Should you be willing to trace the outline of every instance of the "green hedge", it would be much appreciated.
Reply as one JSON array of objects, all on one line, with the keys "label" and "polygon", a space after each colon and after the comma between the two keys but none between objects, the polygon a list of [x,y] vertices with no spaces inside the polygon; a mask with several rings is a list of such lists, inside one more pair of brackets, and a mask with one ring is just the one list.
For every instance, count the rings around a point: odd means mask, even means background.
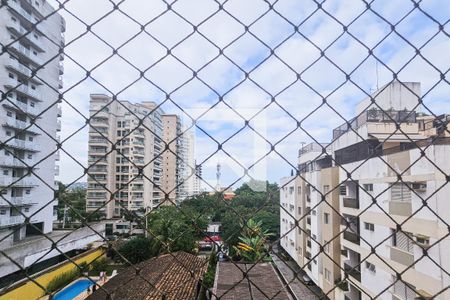
[{"label": "green hedge", "polygon": [[57,291],[64,287],[70,283],[74,280],[78,278],[81,274],[80,270],[78,268],[74,268],[73,270],[63,273],[59,275],[54,278],[48,283],[47,288],[48,293],[52,293]]}]

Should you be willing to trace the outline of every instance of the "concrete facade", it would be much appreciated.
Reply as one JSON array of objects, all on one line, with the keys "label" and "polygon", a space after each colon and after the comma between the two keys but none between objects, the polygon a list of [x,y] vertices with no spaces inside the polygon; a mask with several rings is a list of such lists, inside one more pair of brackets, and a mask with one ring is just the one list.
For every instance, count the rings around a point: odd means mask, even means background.
[{"label": "concrete facade", "polygon": [[[437,294],[450,285],[450,278],[446,271],[450,269],[448,261],[444,259],[446,250],[450,245],[447,225],[450,221],[449,209],[446,196],[450,191],[447,180],[450,173],[448,162],[450,156],[449,115],[428,116],[416,112],[418,102],[416,95],[420,95],[420,84],[394,82],[371,95],[386,112],[367,106],[367,98],[358,107],[358,116],[333,131],[333,142],[327,145],[311,144],[300,149],[299,176],[282,179],[280,192],[281,212],[281,245],[301,267],[305,265],[305,237],[308,260],[305,271],[324,293],[330,292],[337,282],[342,282],[327,296],[331,298],[355,300],[364,299],[399,299],[406,300],[420,298],[449,299],[449,291]],[[328,155],[333,158],[325,163],[323,158]],[[402,274],[401,281],[396,278],[397,272]],[[322,250],[313,245],[322,244]],[[327,149],[327,154],[322,151],[325,145]],[[333,244],[325,245],[334,238]],[[326,279],[333,278],[335,282]]]},{"label": "concrete facade", "polygon": [[[1,192],[0,205],[0,248],[7,248],[29,235],[52,232],[52,223],[55,218],[54,209],[58,202],[54,198],[55,178],[58,172],[56,162],[59,156],[57,152],[58,134],[62,126],[58,119],[61,115],[58,90],[62,88],[63,61],[64,57],[59,51],[64,44],[65,20],[44,0],[35,1],[16,0],[8,2],[8,6],[3,6],[0,11],[0,42],[7,47],[7,52],[0,56],[0,89],[3,95],[0,107],[0,142],[7,144],[0,149],[0,188]],[[38,228],[23,224],[27,216],[31,216],[30,222]],[[31,27],[38,22],[35,30]]]}]

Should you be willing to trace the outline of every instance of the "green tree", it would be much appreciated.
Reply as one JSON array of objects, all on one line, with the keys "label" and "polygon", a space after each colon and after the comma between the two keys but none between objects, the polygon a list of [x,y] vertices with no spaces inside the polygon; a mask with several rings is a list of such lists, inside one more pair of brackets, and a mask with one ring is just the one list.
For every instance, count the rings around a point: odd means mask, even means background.
[{"label": "green tree", "polygon": [[207,225],[207,220],[198,214],[189,214],[180,212],[177,207],[169,206],[167,207],[161,207],[151,213],[148,217],[148,227],[151,237],[152,244],[151,247],[153,255],[164,253],[180,251],[193,252],[195,248],[196,241],[200,239]]},{"label": "green tree", "polygon": [[152,257],[151,246],[151,241],[144,237],[135,237],[121,245],[118,252],[130,262],[133,264],[139,263]]}]

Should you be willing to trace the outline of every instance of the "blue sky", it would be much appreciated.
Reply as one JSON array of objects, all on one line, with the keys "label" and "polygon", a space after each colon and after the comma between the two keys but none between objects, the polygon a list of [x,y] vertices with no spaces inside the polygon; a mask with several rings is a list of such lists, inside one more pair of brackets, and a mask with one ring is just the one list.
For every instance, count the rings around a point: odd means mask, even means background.
[{"label": "blue sky", "polygon": [[[378,44],[373,53],[383,62],[378,64],[378,82],[382,85],[392,80],[392,70],[399,73],[399,80],[421,82],[424,103],[436,114],[450,112],[448,83],[442,82],[434,87],[441,75],[422,58],[417,56],[404,68],[405,63],[416,55],[415,50],[396,34],[378,14],[388,21],[396,24],[395,30],[416,47],[421,49],[421,54],[443,73],[447,72],[450,65],[450,56],[444,55],[450,48],[450,38],[442,33],[434,36],[439,30],[439,26],[418,9],[404,17],[413,7],[413,1],[372,1],[371,6],[376,13],[366,10],[366,3],[358,0],[346,1],[328,0],[323,2],[323,10],[317,10],[317,4],[312,1],[282,0],[276,2],[269,13],[255,22],[273,1],[252,0],[246,1],[230,0],[224,6],[228,13],[222,11],[204,23],[200,22],[217,10],[218,4],[211,0],[196,1],[178,0],[171,8],[197,26],[206,39],[197,32],[172,50],[172,54],[197,72],[198,77],[179,88],[183,83],[192,78],[192,71],[171,56],[165,58],[145,73],[146,77],[164,91],[144,79],[122,90],[139,77],[139,72],[122,58],[115,56],[95,69],[91,75],[95,80],[87,79],[72,88],[79,81],[85,78],[85,71],[73,61],[90,70],[111,54],[111,47],[90,33],[70,42],[86,31],[85,25],[66,12],[61,12],[67,21],[65,73],[65,101],[63,105],[63,140],[83,125],[83,118],[71,106],[88,116],[89,93],[113,92],[121,99],[135,102],[144,100],[163,101],[170,92],[170,99],[195,118],[208,111],[196,124],[220,141],[225,140],[244,125],[244,120],[238,117],[236,112],[249,119],[269,103],[264,112],[253,118],[250,124],[259,128],[261,135],[272,143],[280,154],[272,153],[259,164],[253,176],[274,181],[290,173],[291,165],[296,165],[297,151],[301,144],[311,140],[305,132],[296,128],[297,121],[303,120],[302,128],[319,141],[330,141],[332,129],[345,122],[326,106],[302,120],[322,102],[322,96],[347,119],[354,114],[354,105],[377,87],[376,61],[355,38],[371,48]],[[193,31],[192,27],[173,12],[169,12],[147,25],[146,29],[157,41],[145,32],[140,34],[124,46],[120,46],[140,31],[140,26],[121,13],[117,11],[92,26],[92,30],[114,48],[120,47],[119,54],[139,69],[146,69],[167,54],[165,46],[170,48]],[[247,167],[251,165],[269,150],[268,143],[248,128],[224,144],[225,151]],[[87,128],[64,141],[63,147],[77,158],[77,162],[62,154],[60,179],[67,184],[83,173],[77,163],[87,165]],[[81,0],[70,0],[64,7],[87,24],[92,24],[113,8],[111,2],[98,0],[87,5]],[[166,9],[164,2],[155,0],[145,1],[126,0],[119,6],[123,12],[142,23],[146,23]],[[204,177],[214,186],[215,182],[215,166],[219,160],[223,166],[222,185],[230,184],[242,175],[239,165],[220,152],[204,163]],[[443,24],[450,18],[450,11],[445,1],[425,0],[420,2],[420,8]],[[201,130],[197,130],[197,161],[203,161],[218,148]],[[236,19],[247,25],[257,38],[247,33],[225,49],[223,53],[247,73],[264,60],[258,68],[250,73],[250,79],[223,55],[208,64],[219,52],[214,43],[222,49],[246,30]],[[161,107],[167,112],[184,114],[172,103],[166,103]],[[348,27],[348,32],[337,41],[330,45],[343,31],[341,23]],[[218,100],[218,95],[222,96],[227,105],[222,104],[210,109]],[[350,74],[355,84],[346,81],[345,75],[339,68]],[[294,33],[294,28],[289,22],[299,26],[300,33]],[[275,49],[273,56],[263,43]],[[300,73],[303,83],[297,79],[296,73]],[[329,60],[319,54],[322,49]],[[269,104],[273,96],[277,102]],[[450,31],[448,24],[443,29]],[[423,46],[433,36],[431,42]],[[242,81],[238,87],[230,89]],[[364,11],[363,15],[352,21]]]}]

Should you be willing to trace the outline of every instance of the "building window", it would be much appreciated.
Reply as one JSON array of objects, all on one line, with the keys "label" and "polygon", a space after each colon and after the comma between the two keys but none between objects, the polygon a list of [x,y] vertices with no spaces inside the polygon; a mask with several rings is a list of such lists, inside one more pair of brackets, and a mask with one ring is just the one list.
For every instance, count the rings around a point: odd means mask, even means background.
[{"label": "building window", "polygon": [[27,206],[25,209],[24,207],[24,212],[29,212],[29,208]]},{"label": "building window", "polygon": [[9,136],[11,136],[11,132],[10,131],[6,131],[6,135]]},{"label": "building window", "polygon": [[392,246],[396,247],[404,251],[408,252],[412,254],[414,253],[413,244],[414,244],[412,240],[411,239],[410,234],[402,231],[397,231],[393,229],[392,230]]},{"label": "building window", "polygon": [[298,214],[301,215],[301,207],[298,207]]},{"label": "building window", "polygon": [[35,106],[35,103],[32,101],[30,101],[30,106],[33,107]]},{"label": "building window", "polygon": [[26,194],[30,194],[31,192],[30,188],[29,190],[28,188],[26,191]]},{"label": "building window", "polygon": [[376,273],[376,269],[375,265],[366,261],[365,263],[366,269],[368,269],[370,272],[375,273]]},{"label": "building window", "polygon": [[324,224],[329,224],[329,213],[324,213]]},{"label": "building window", "polygon": [[316,215],[316,210],[312,210],[312,215],[316,216],[314,215]]},{"label": "building window", "polygon": [[301,193],[301,187],[298,187],[297,189],[298,191],[299,196]]},{"label": "building window", "polygon": [[28,154],[27,157],[28,159],[32,159],[32,155],[30,154]]},{"label": "building window", "polygon": [[325,194],[329,192],[330,188],[330,186],[328,185],[324,185],[323,188],[323,193]]},{"label": "building window", "polygon": [[11,154],[9,152],[5,150],[5,155],[8,156]]},{"label": "building window", "polygon": [[6,210],[5,209],[1,209],[0,211],[0,215],[6,215]]},{"label": "building window", "polygon": [[14,75],[12,73],[8,73],[9,78],[10,78],[14,79]]},{"label": "building window", "polygon": [[28,139],[31,143],[33,141],[33,137],[30,136]]},{"label": "building window", "polygon": [[330,270],[329,270],[326,268],[324,268],[324,275],[325,279],[329,282],[331,282],[331,274]]},{"label": "building window", "polygon": [[2,190],[1,194],[5,195],[9,192],[5,189],[3,190]]},{"label": "building window", "polygon": [[7,170],[3,170],[3,175],[8,175],[9,173],[9,171]]},{"label": "building window", "polygon": [[365,222],[364,225],[365,225],[365,229],[370,231],[374,231],[374,225],[373,223],[369,223]]},{"label": "building window", "polygon": [[363,184],[363,189],[367,192],[373,192],[373,184]]},{"label": "building window", "polygon": [[13,115],[11,111],[7,111],[7,115],[8,117],[12,117]]}]

